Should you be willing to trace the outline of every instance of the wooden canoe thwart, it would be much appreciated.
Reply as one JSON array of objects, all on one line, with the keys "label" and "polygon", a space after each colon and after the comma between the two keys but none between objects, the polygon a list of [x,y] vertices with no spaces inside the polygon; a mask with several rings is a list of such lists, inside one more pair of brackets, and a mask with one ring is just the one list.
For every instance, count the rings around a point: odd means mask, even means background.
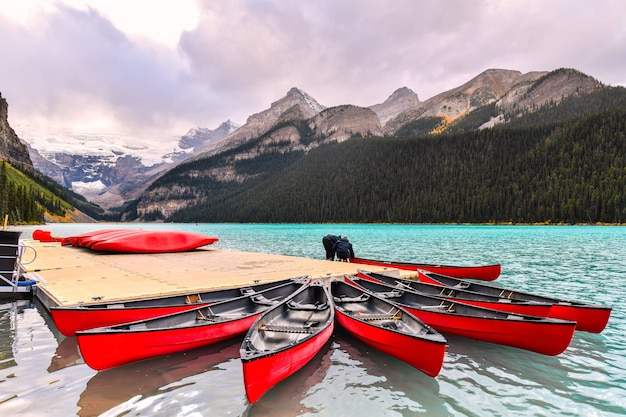
[{"label": "wooden canoe thwart", "polygon": [[458,278],[479,280],[486,281],[492,281],[498,278],[501,272],[501,265],[497,264],[492,265],[472,266],[464,266],[444,265],[417,263],[400,262],[396,261],[375,260],[355,257],[350,259],[350,262],[359,264],[388,267],[397,269],[414,271],[421,270],[430,271]]}]

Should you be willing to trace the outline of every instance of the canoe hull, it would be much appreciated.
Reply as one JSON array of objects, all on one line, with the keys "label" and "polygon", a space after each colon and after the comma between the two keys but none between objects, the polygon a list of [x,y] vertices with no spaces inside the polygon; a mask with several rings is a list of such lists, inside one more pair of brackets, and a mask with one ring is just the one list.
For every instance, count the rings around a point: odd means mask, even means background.
[{"label": "canoe hull", "polygon": [[511,320],[499,320],[475,317],[457,317],[404,305],[407,310],[440,332],[522,349],[550,356],[555,356],[566,350],[570,343],[575,329],[575,323],[565,321],[541,323]]},{"label": "canoe hull", "polygon": [[568,305],[566,301],[565,303],[554,304],[550,310],[549,317],[565,320],[569,320],[577,322],[577,330],[593,333],[600,333],[607,327],[612,309],[607,307],[588,305]]},{"label": "canoe hull", "polygon": [[414,271],[421,270],[429,271],[458,278],[471,279],[486,281],[492,281],[498,278],[501,272],[501,265],[497,264],[492,265],[472,266],[439,265],[431,264],[411,263],[403,262],[389,261],[360,258],[351,258],[350,262],[359,264],[388,267],[398,269]]},{"label": "canoe hull", "polygon": [[258,360],[253,361],[243,362],[243,368],[244,382],[246,389],[246,395],[249,402],[253,403],[257,401],[270,389],[299,370],[315,356],[329,340],[334,330],[334,326],[330,325],[314,337],[302,343],[291,349],[285,350],[271,356],[267,356]]},{"label": "canoe hull", "polygon": [[478,293],[497,296],[504,299],[522,301],[531,301],[552,304],[547,317],[564,320],[574,321],[577,323],[576,330],[594,333],[601,333],[607,325],[612,311],[610,307],[596,305],[521,292],[486,284],[464,281],[448,276],[442,274],[423,272],[418,272],[418,279],[422,282],[449,287],[462,286],[468,290]]},{"label": "canoe hull", "polygon": [[383,274],[364,271],[358,271],[358,277],[375,282],[381,282],[387,285],[392,285],[398,288],[408,288],[427,295],[441,297],[465,304],[523,315],[529,315],[541,317],[551,317],[550,312],[552,308],[552,304],[532,301],[527,302],[492,296],[469,292],[455,288],[443,287],[439,285],[394,277]]},{"label": "canoe hull", "polygon": [[569,346],[576,326],[575,322],[531,316],[526,316],[489,309],[482,308],[455,302],[444,298],[432,297],[408,290],[400,291],[397,288],[354,277],[350,278],[354,283],[375,294],[385,295],[386,299],[402,307],[438,331],[492,343],[514,347],[552,356],[560,354]]},{"label": "canoe hull", "polygon": [[217,343],[246,333],[260,313],[243,318],[223,323],[192,328],[161,329],[157,331],[134,332],[87,333],[78,332],[78,343],[85,363],[95,370],[103,370],[133,362],[158,356],[181,352]]},{"label": "canoe hull", "polygon": [[258,401],[269,389],[298,371],[316,355],[329,340],[334,330],[334,310],[328,290],[320,280],[303,288],[284,300],[281,304],[266,311],[252,326],[246,336],[240,350],[246,395],[250,403]]},{"label": "canoe hull", "polygon": [[242,296],[245,291],[253,291],[257,292],[282,285],[291,281],[303,281],[304,277],[282,280],[236,288],[209,291],[201,293],[192,293],[147,299],[129,300],[116,302],[85,304],[80,306],[52,307],[50,311],[54,322],[59,331],[66,336],[74,336],[76,332],[101,327],[113,326],[131,322],[159,317],[165,315],[187,311],[206,305]]},{"label": "canoe hull", "polygon": [[336,311],[336,318],[338,323],[356,338],[360,340],[364,343],[408,364],[429,376],[434,377],[438,375],[442,367],[446,348],[445,344],[439,343],[435,344],[431,342],[413,338],[397,333],[390,332],[376,327],[364,326],[362,322],[355,320],[350,316],[339,311]]},{"label": "canoe hull", "polygon": [[[406,310],[394,305],[383,299],[373,296],[374,302],[385,305],[384,312],[395,311],[395,318],[407,323],[406,327],[400,327],[392,320],[386,322],[370,321],[366,317],[378,309],[374,308],[353,306],[351,302],[341,303],[335,298],[335,316],[338,323],[357,339],[397,359],[402,361],[432,377],[437,376],[442,368],[447,342],[445,338],[425,324]],[[348,282],[331,282],[331,294],[336,297],[350,287],[358,289]],[[408,329],[413,326],[413,330],[408,332],[400,329]],[[355,291],[349,290],[348,293]]]},{"label": "canoe hull", "polygon": [[86,364],[96,370],[103,370],[140,360],[202,347],[245,334],[257,318],[270,307],[278,303],[302,287],[305,283],[289,282],[289,283],[257,293],[245,295],[188,311],[110,327],[104,327],[77,332],[76,336],[81,353]]},{"label": "canoe hull", "polygon": [[112,326],[125,323],[149,319],[165,315],[182,312],[194,309],[201,305],[196,304],[186,305],[124,309],[92,309],[70,308],[53,308],[50,310],[52,318],[56,326],[61,333],[66,336],[74,336],[76,332],[94,328]]}]

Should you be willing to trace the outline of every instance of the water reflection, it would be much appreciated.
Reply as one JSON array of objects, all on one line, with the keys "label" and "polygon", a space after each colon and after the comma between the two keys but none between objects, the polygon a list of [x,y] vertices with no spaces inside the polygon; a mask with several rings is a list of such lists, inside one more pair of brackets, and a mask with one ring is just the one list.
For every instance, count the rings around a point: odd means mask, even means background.
[{"label": "water reflection", "polygon": [[[524,350],[474,340],[452,335],[446,335],[449,343],[448,353],[444,363],[445,371],[441,375],[442,396],[456,413],[468,416],[497,415],[510,415],[513,410],[524,410],[531,403],[545,411],[547,415],[558,415],[564,402],[570,401],[570,397],[576,388],[569,374],[571,368],[565,355],[547,356]],[[470,398],[474,398],[474,402],[459,401],[459,398]]]},{"label": "water reflection", "polygon": [[[341,330],[337,333],[335,362],[340,366],[354,369],[346,373],[354,377],[343,379],[342,373],[337,374],[335,384],[339,384],[336,388],[351,392],[351,399],[361,412],[352,415],[414,415],[445,416],[449,415],[445,404],[439,396],[440,389],[438,378],[432,378],[396,359],[372,348]],[[340,402],[343,396],[338,396],[335,401]],[[344,412],[348,412],[351,408],[343,407]]]},{"label": "water reflection", "polygon": [[52,373],[71,366],[84,364],[78,345],[76,337],[61,337],[61,340],[55,351],[55,354],[52,356],[50,364],[47,369],[48,372]]},{"label": "water reflection", "polygon": [[33,307],[31,300],[16,300],[14,301],[8,301],[0,304],[0,335],[3,335],[0,338],[0,369],[6,369],[17,365],[14,357],[13,348],[17,326],[17,315],[22,313],[26,309]]},{"label": "water reflection", "polygon": [[88,382],[86,388],[79,398],[78,405],[80,407],[79,416],[83,417],[99,415],[112,408],[133,399],[143,399],[163,393],[170,389],[180,388],[180,384],[175,388],[166,386],[192,376],[201,375],[205,378],[209,377],[210,372],[221,364],[239,356],[239,348],[242,340],[235,339],[183,353],[165,356],[134,363],[100,372],[94,375]]}]

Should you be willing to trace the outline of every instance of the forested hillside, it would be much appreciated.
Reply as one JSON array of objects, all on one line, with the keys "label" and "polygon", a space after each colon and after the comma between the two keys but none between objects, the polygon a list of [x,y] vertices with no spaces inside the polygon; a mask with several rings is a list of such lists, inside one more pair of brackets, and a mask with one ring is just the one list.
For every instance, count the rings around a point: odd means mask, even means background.
[{"label": "forested hillside", "polygon": [[551,103],[542,110],[528,114],[500,127],[465,132],[400,138],[392,137],[354,138],[345,142],[322,145],[306,154],[299,152],[269,154],[235,163],[236,172],[249,174],[244,181],[218,181],[196,174],[225,162],[224,156],[219,155],[179,167],[152,186],[183,189],[193,198],[203,197],[203,202],[179,211],[165,220],[181,222],[404,222],[427,223],[433,222],[570,223],[626,223],[626,89],[612,88],[583,97],[566,99],[558,105]]},{"label": "forested hillside", "polygon": [[70,191],[63,188],[50,179],[31,170],[15,167],[4,160],[0,160],[0,215],[3,222],[8,214],[8,224],[34,224],[43,223],[46,219],[53,219],[59,221],[67,217],[74,216],[77,208],[82,213],[78,216],[81,221],[93,220],[88,217],[98,218],[102,211],[100,208],[89,203],[85,199]]}]

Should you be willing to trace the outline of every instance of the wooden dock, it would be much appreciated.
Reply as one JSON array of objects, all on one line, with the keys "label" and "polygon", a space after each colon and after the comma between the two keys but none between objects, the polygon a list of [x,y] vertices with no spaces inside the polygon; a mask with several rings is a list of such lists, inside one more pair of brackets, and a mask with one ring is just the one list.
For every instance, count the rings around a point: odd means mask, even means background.
[{"label": "wooden dock", "polygon": [[[223,288],[229,288],[302,276],[321,278],[339,277],[345,274],[356,274],[359,268],[377,272],[389,269],[348,263],[288,256],[218,249],[207,247],[188,252],[157,254],[117,254],[101,253],[78,247],[62,246],[58,243],[44,243],[33,240],[27,240],[23,243],[36,251],[36,260],[23,266],[26,276],[37,281],[36,295],[48,309],[53,306],[68,306],[101,301],[126,300]],[[32,257],[32,251],[26,250],[22,262],[28,262]],[[409,272],[393,270],[401,275]]]}]

